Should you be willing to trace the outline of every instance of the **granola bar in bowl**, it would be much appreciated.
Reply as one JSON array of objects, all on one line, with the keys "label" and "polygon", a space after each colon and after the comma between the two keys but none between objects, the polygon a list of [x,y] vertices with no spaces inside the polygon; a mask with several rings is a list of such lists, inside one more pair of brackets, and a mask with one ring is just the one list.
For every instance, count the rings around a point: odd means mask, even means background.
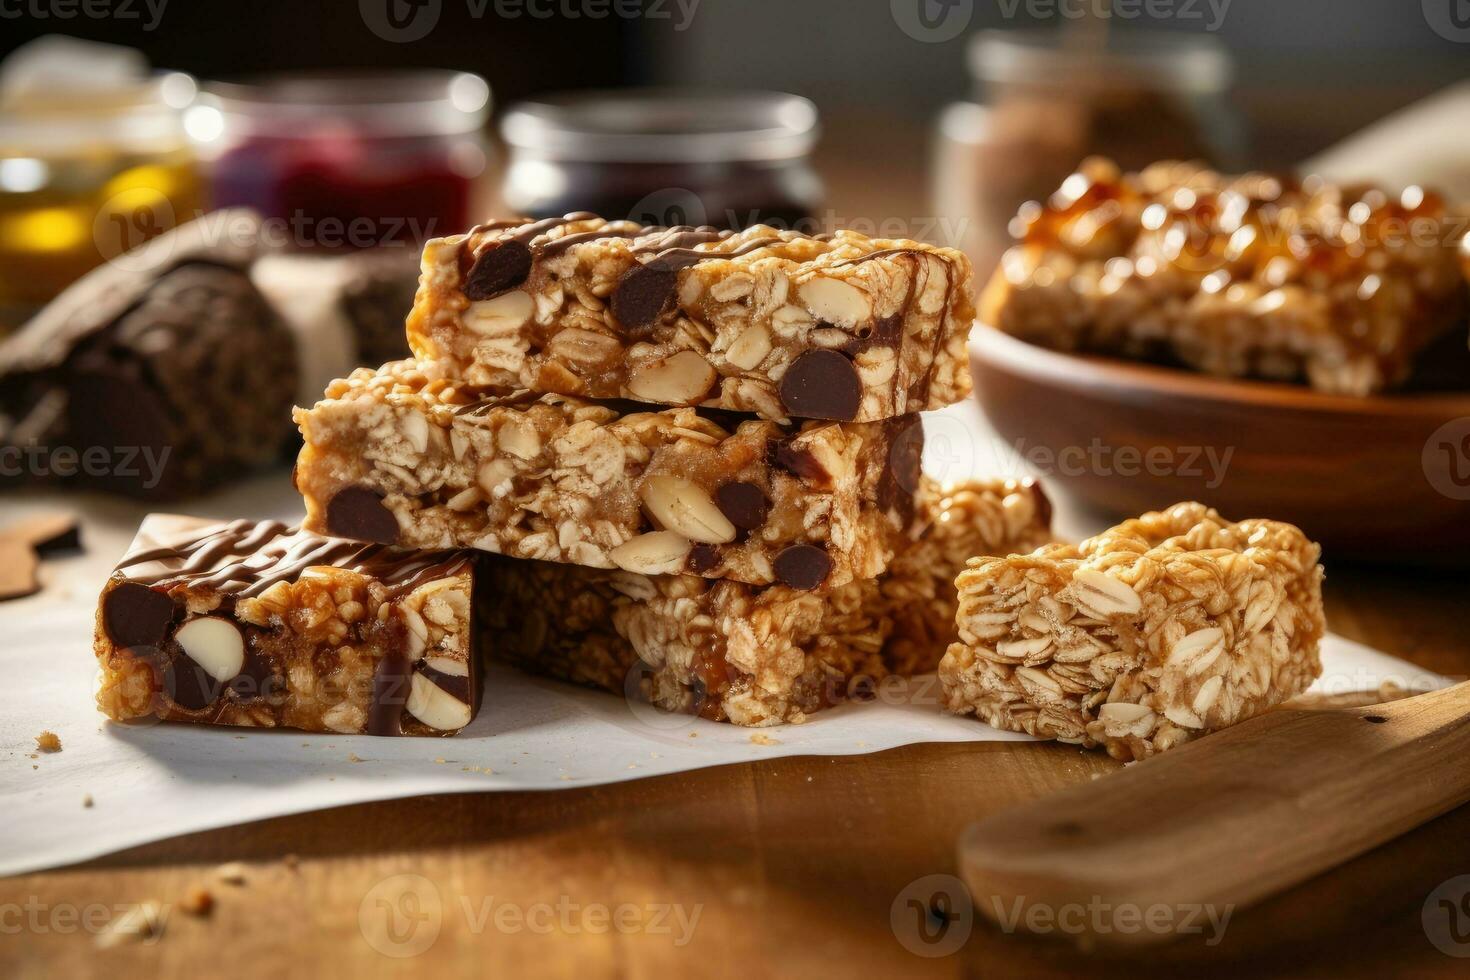
[{"label": "granola bar in bowl", "polygon": [[1124,175],[1105,161],[1089,160],[1048,201],[1025,206],[1011,228],[1018,239],[983,291],[969,351],[977,398],[991,425],[1059,495],[1112,515],[1137,514],[1183,499],[1203,499],[1233,513],[1267,513],[1300,526],[1334,555],[1376,561],[1458,563],[1470,538],[1470,354],[1463,249],[1466,213],[1419,187],[1396,192],[1256,174],[1228,178],[1192,165],[1169,163]]}]

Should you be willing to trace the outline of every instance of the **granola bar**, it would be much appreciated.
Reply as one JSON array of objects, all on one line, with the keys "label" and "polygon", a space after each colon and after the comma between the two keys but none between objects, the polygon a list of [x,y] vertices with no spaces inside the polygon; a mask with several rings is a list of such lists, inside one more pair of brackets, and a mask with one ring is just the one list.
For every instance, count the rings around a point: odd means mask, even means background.
[{"label": "granola bar", "polygon": [[948,711],[974,714],[992,726],[1089,746],[1103,745],[1117,759],[1138,759],[1251,717],[1305,690],[1320,672],[1319,643],[1324,631],[1319,548],[1293,526],[1263,519],[1231,523],[1199,503],[1185,503],[1123,523],[1079,545],[1052,544],[1025,556],[975,559],[957,578],[959,640],[950,647],[938,670]]},{"label": "granola bar", "polygon": [[1432,341],[1464,321],[1467,288],[1453,247],[1466,222],[1436,195],[1415,187],[1393,196],[1377,189],[1253,173],[1231,178],[1189,164],[1161,163],[1125,176],[1107,161],[1093,158],[1065,182],[1046,204],[1028,203],[1011,226],[1020,243],[1008,251],[981,297],[981,321],[1044,347],[1176,360],[1210,374],[1306,381],[1322,391],[1361,396],[1397,385],[1407,379],[1415,356]]},{"label": "granola bar", "polygon": [[686,407],[656,411],[640,405],[598,403],[561,395],[484,395],[446,377],[443,365],[406,361],[358,372],[328,388],[324,400],[296,415],[305,440],[295,480],[307,503],[307,529],[349,538],[428,548],[470,547],[510,556],[656,574],[684,572],[757,584],[780,582],[805,590],[832,587],[880,573],[890,559],[894,534],[910,524],[923,434],[916,416],[847,425],[817,421],[786,425]]},{"label": "granola bar", "polygon": [[410,346],[421,359],[447,359],[456,375],[475,384],[596,398],[625,398],[662,405],[706,405],[784,421],[791,417],[870,422],[937,408],[966,398],[970,384],[964,346],[974,316],[970,264],[960,251],[906,240],[873,239],[850,230],[817,237],[761,225],[739,232],[687,227],[660,228],[577,213],[535,222],[499,221],[426,244],[419,291],[406,325]]},{"label": "granola bar", "polygon": [[487,607],[480,612],[494,635],[490,655],[542,674],[646,700],[665,709],[751,727],[803,720],[812,712],[850,698],[867,696],[882,677],[932,671],[954,633],[953,577],[972,554],[1028,549],[1048,538],[1049,507],[1039,488],[1029,483],[989,481],[945,491],[926,483],[919,496],[924,525],[916,538],[905,542],[891,569],[876,580],[856,580],[823,596],[778,585],[763,588],[684,575],[654,576],[535,562],[491,561],[488,571]]},{"label": "granola bar", "polygon": [[104,587],[96,618],[95,649],[102,669],[97,704],[113,720],[146,717],[195,723],[382,735],[451,735],[469,723],[479,703],[479,679],[472,618],[475,559],[463,553],[411,553],[313,535],[273,522],[217,522],[154,514],[145,520],[130,550]]}]

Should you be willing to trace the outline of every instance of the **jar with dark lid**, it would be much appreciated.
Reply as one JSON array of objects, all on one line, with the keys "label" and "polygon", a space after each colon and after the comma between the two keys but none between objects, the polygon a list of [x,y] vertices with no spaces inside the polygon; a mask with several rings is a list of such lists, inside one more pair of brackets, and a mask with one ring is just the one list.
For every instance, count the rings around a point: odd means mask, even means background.
[{"label": "jar with dark lid", "polygon": [[1074,29],[982,31],[971,40],[968,65],[976,86],[976,100],[949,105],[939,121],[935,185],[938,213],[966,219],[965,248],[987,274],[1010,241],[1006,225],[1024,202],[1048,197],[1086,156],[1111,157],[1123,170],[1137,170],[1162,159],[1199,160],[1216,167],[1237,167],[1242,156],[1241,125],[1226,99],[1234,70],[1227,50],[1214,37],[1138,30],[1105,31],[1106,22],[1087,22]]},{"label": "jar with dark lid", "polygon": [[633,90],[570,94],[516,105],[505,115],[500,131],[511,152],[502,196],[508,211],[540,218],[586,209],[609,219],[627,218],[660,225],[686,224],[738,228],[760,223],[792,228],[808,220],[821,205],[823,188],[808,158],[819,132],[816,107],[805,98],[777,93],[690,94],[665,90]]}]

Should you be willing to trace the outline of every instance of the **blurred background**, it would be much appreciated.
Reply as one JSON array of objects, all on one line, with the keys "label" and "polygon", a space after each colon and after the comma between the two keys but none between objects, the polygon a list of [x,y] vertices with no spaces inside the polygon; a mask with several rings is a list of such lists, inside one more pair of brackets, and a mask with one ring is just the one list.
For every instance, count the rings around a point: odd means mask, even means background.
[{"label": "blurred background", "polygon": [[[1371,123],[1465,77],[1470,23],[1460,0],[1387,3],[1364,0],[1165,0],[1107,3],[1053,0],[367,0],[358,3],[241,5],[213,0],[99,0],[84,8],[46,1],[6,12],[0,57],[54,33],[132,48],[139,60],[80,56],[91,71],[183,72],[198,83],[130,93],[103,73],[91,91],[58,56],[47,80],[43,57],[12,68],[0,143],[0,288],[11,324],[100,259],[205,207],[239,203],[316,218],[418,218],[443,235],[504,207],[533,211],[636,204],[655,190],[692,190],[712,223],[741,223],[754,212],[833,224],[886,220],[932,240],[956,239],[988,262],[1017,202],[1046,193],[1088,152],[1108,152],[1132,167],[1166,156],[1202,157],[1226,167],[1287,168]],[[734,137],[703,152],[676,145],[638,148],[631,179],[607,140],[579,134],[579,127],[667,128],[688,122],[560,110],[522,118],[509,153],[496,126],[520,103],[555,93],[668,86],[684,94],[762,89],[809,98],[821,124],[788,105],[729,106],[699,124]],[[302,77],[326,69],[383,75],[334,92]],[[188,123],[173,140],[163,113],[146,114],[138,103],[161,101]],[[791,139],[755,147],[749,133],[788,126]],[[421,228],[372,229],[358,242],[423,234]],[[654,199],[648,217],[677,216],[684,201]],[[489,86],[424,74],[424,70],[474,73]],[[364,102],[350,113],[331,110],[345,95]],[[90,214],[67,219],[65,208],[85,200]],[[104,204],[110,219],[88,220]]]},{"label": "blurred background", "polygon": [[[1223,170],[1294,170],[1383,183],[1391,194],[1422,182],[1458,205],[1470,198],[1470,5],[1464,0],[765,0],[373,0],[245,5],[218,0],[28,0],[0,6],[0,330],[0,481],[44,483],[59,475],[44,447],[145,447],[171,454],[167,478],[129,482],[105,466],[94,480],[61,478],[149,499],[189,497],[292,455],[291,404],[311,404],[329,379],[406,354],[402,325],[415,291],[419,245],[496,215],[548,216],[582,209],[659,224],[776,225],[817,232],[846,227],[882,237],[912,237],[966,249],[983,284],[1007,245],[1019,206],[1048,197],[1087,155],[1108,155],[1129,171],[1163,159],[1196,159]],[[1462,413],[1455,404],[1426,413],[1437,424]],[[227,210],[233,223],[189,222]]]}]

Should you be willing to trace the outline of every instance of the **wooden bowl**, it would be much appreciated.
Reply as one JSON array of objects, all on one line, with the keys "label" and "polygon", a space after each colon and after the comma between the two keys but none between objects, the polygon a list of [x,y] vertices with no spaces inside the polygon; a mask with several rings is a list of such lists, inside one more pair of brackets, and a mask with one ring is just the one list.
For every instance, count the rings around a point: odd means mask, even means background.
[{"label": "wooden bowl", "polygon": [[1111,516],[1134,515],[1182,500],[1201,500],[1230,518],[1264,517],[1293,522],[1321,543],[1328,557],[1382,562],[1470,566],[1470,390],[1357,398],[1327,395],[1300,386],[1219,379],[1177,369],[1045,350],[983,326],[976,328],[970,348],[977,400],[995,430],[1056,493]]}]

